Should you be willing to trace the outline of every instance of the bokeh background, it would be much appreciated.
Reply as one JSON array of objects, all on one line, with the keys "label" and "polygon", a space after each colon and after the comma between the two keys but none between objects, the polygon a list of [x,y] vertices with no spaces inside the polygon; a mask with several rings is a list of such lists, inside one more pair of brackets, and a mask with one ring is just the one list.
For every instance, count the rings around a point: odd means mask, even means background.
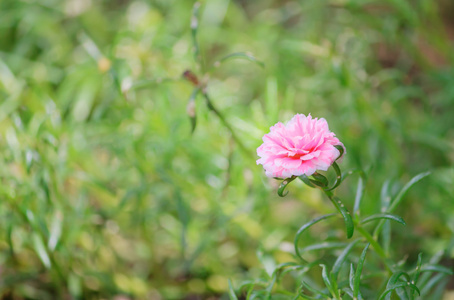
[{"label": "bokeh background", "polygon": [[[290,244],[298,227],[318,215],[333,212],[333,207],[319,192],[294,181],[286,198],[276,196],[277,181],[265,177],[262,168],[255,163],[255,150],[273,123],[289,120],[296,112],[325,118],[349,152],[341,164],[342,170],[363,169],[368,175],[362,215],[378,211],[380,191],[385,181],[394,195],[409,179],[420,172],[431,171],[431,175],[416,185],[406,196],[398,212],[409,225],[393,228],[392,255],[413,265],[419,252],[429,258],[438,253],[442,264],[452,269],[454,253],[454,2],[447,0],[261,0],[213,0],[201,2],[198,35],[202,67],[194,59],[190,25],[194,1],[186,0],[0,0],[0,294],[2,299],[227,299],[228,279],[236,286],[244,281],[267,277],[264,265],[292,260]],[[189,69],[206,82],[212,101],[225,117],[246,149],[239,148],[222,122],[207,107],[202,96],[196,99],[197,125],[193,134],[186,108],[193,86],[180,75]],[[357,179],[353,176],[345,181],[339,193],[348,207],[352,207]],[[233,52],[250,52],[266,66],[236,58],[212,68],[216,61]],[[324,226],[305,238],[308,244],[333,236],[343,236],[343,232]],[[453,299],[454,282],[446,277],[435,299]]]}]

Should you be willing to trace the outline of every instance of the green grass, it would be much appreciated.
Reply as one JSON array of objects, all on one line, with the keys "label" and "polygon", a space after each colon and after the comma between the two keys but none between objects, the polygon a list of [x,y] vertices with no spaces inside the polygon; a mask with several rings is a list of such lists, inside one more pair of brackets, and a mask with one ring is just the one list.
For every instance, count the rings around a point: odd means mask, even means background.
[{"label": "green grass", "polygon": [[[121,294],[137,299],[185,299],[228,298],[229,278],[236,289],[247,279],[268,279],[266,270],[293,257],[287,249],[299,227],[318,215],[336,212],[320,192],[292,182],[287,198],[277,197],[277,181],[265,178],[262,168],[255,163],[255,150],[264,134],[277,121],[288,121],[296,112],[327,118],[331,129],[345,145],[348,153],[341,165],[343,170],[363,169],[368,176],[361,212],[364,216],[379,212],[382,184],[389,179],[389,194],[394,195],[416,174],[430,170],[432,174],[411,189],[394,212],[404,218],[408,226],[394,225],[389,253],[413,266],[423,251],[423,262],[441,251],[440,263],[452,269],[454,252],[454,154],[454,54],[449,34],[450,2],[426,0],[266,1],[209,0],[201,3],[198,33],[201,65],[194,58],[190,24],[194,1],[96,1],[54,0],[30,1],[4,0],[0,2],[0,254],[1,269],[0,294],[3,299],[109,299]],[[245,148],[240,148],[223,122],[210,110],[201,94],[195,99],[197,122],[194,133],[186,110],[193,86],[181,76],[188,69],[207,82],[207,93]],[[325,224],[304,235],[304,244],[311,245],[344,234],[341,222],[336,228]],[[337,191],[350,211],[353,207],[357,178],[352,175]],[[228,54],[248,51],[266,67],[243,58],[228,60],[211,69],[214,64]],[[454,288],[451,284],[427,292],[427,299],[440,299],[445,291]],[[319,270],[310,275],[315,286],[323,284]],[[333,251],[314,255],[333,262]],[[289,288],[295,284],[290,277],[281,284]]]}]

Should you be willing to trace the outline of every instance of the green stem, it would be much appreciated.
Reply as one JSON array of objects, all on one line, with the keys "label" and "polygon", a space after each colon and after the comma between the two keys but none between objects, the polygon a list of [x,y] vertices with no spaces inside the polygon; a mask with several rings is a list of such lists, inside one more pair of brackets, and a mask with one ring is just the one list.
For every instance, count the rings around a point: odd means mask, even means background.
[{"label": "green stem", "polygon": [[[385,252],[378,242],[360,225],[356,222],[354,222],[354,228],[372,245],[375,251],[383,260],[385,264],[385,266],[389,274],[393,273],[392,272],[391,263]],[[322,188],[321,187],[322,190],[333,203],[334,204],[336,204],[334,198],[334,194],[332,191]]]},{"label": "green stem", "polygon": [[230,132],[233,139],[238,145],[243,152],[250,156],[250,152],[248,150],[237,136],[234,131],[230,124],[227,121],[224,116],[213,104],[205,89],[204,90],[203,88],[202,93],[207,103],[208,108],[216,114],[223,124],[229,131]]}]

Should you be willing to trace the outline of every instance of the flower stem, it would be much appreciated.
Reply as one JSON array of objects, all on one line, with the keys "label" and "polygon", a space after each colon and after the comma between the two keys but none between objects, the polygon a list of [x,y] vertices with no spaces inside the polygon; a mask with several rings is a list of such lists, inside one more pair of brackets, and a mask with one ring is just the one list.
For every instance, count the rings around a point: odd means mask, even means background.
[{"label": "flower stem", "polygon": [[[360,225],[356,222],[354,222],[354,227],[372,246],[377,254],[382,258],[384,263],[387,270],[391,275],[392,272],[391,263],[385,252],[378,242]],[[335,205],[336,205],[334,197],[334,193],[332,191],[322,188],[321,187],[322,190],[333,203]]]}]

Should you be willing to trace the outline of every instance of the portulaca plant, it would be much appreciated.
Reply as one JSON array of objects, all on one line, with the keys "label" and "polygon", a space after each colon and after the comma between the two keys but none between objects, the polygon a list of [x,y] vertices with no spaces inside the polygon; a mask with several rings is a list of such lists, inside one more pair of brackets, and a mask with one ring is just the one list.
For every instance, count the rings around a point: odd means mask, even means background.
[{"label": "portulaca plant", "polygon": [[[435,256],[423,263],[423,255],[419,254],[416,265],[409,269],[404,267],[404,260],[395,261],[383,247],[389,248],[391,236],[391,222],[407,225],[403,219],[393,213],[410,187],[428,175],[428,172],[420,174],[411,179],[391,201],[386,183],[382,192],[381,212],[364,217],[360,213],[362,196],[364,191],[366,176],[362,171],[351,171],[343,174],[337,162],[346,154],[345,147],[329,129],[327,121],[322,118],[314,118],[310,115],[297,114],[286,124],[278,123],[270,128],[270,132],[263,137],[263,143],[257,150],[258,158],[257,163],[262,165],[267,176],[282,181],[277,192],[282,198],[287,194],[283,192],[292,181],[299,179],[312,188],[319,188],[333,204],[336,212],[319,216],[302,225],[295,235],[294,244],[294,260],[276,266],[269,277],[244,282],[236,290],[230,281],[230,299],[238,299],[238,295],[247,299],[385,299],[430,299],[429,292],[447,276],[452,274],[451,270],[437,264],[440,255]],[[347,241],[331,242],[323,242],[313,245],[304,245],[301,236],[322,221],[327,221],[338,216],[342,217],[345,228],[345,237]],[[336,189],[346,177],[355,173],[360,175],[352,213],[336,194]],[[327,250],[338,255],[331,265],[320,259],[309,261],[304,258],[305,252]],[[315,286],[315,279],[309,276],[309,271],[315,268],[320,268],[324,286]],[[291,291],[284,282],[284,274],[289,274],[296,283]],[[328,171],[331,166],[336,175],[333,183],[319,171]],[[380,259],[369,263],[367,259],[371,251]],[[364,224],[375,222],[372,230]],[[333,250],[340,247],[343,251],[337,252]]]},{"label": "portulaca plant", "polygon": [[[428,259],[423,259],[423,254],[419,254],[416,265],[411,268],[404,268],[405,260],[401,257],[396,259],[390,256],[391,234],[391,224],[407,225],[400,216],[393,214],[407,192],[414,184],[430,174],[428,172],[419,174],[414,177],[393,197],[389,194],[388,183],[383,184],[380,207],[381,211],[365,217],[360,212],[366,179],[365,171],[356,170],[343,173],[338,164],[346,153],[346,148],[329,128],[327,121],[322,118],[314,118],[310,115],[297,114],[285,125],[279,122],[270,128],[270,132],[263,137],[263,144],[257,148],[258,163],[262,165],[267,176],[281,181],[277,191],[278,195],[283,197],[287,194],[286,189],[290,183],[298,179],[310,187],[320,189],[334,206],[333,213],[319,216],[303,224],[295,234],[293,250],[294,260],[277,265],[267,277],[236,283],[229,282],[229,299],[355,299],[419,299],[424,300],[431,299],[431,291],[442,285],[447,275],[452,275],[452,271],[438,264],[442,253]],[[250,153],[220,110],[216,108],[207,91],[207,80],[210,70],[231,59],[244,59],[254,62],[263,67],[263,63],[257,60],[252,54],[240,52],[228,55],[215,62],[212,68],[208,68],[202,63],[197,39],[199,3],[196,2],[192,13],[191,28],[194,55],[199,71],[195,73],[187,69],[182,76],[193,85],[194,89],[188,102],[187,111],[194,132],[196,125],[196,117],[195,102],[198,95],[202,95],[209,110],[213,112],[230,133],[233,140],[243,152]],[[327,222],[336,217],[341,217],[345,227],[345,239],[334,242],[321,241],[317,244],[307,245],[302,239],[302,235],[322,221]],[[351,211],[336,194],[336,190],[347,177],[355,174],[359,176],[353,207]],[[308,260],[304,255],[310,251],[326,251],[335,258],[331,264],[322,259]],[[316,286],[317,278],[312,278],[313,268],[319,268],[324,286]],[[331,182],[323,172],[328,172],[331,168],[336,175]],[[285,282],[285,275],[291,276],[293,285]],[[371,253],[377,259],[370,260]]]}]

